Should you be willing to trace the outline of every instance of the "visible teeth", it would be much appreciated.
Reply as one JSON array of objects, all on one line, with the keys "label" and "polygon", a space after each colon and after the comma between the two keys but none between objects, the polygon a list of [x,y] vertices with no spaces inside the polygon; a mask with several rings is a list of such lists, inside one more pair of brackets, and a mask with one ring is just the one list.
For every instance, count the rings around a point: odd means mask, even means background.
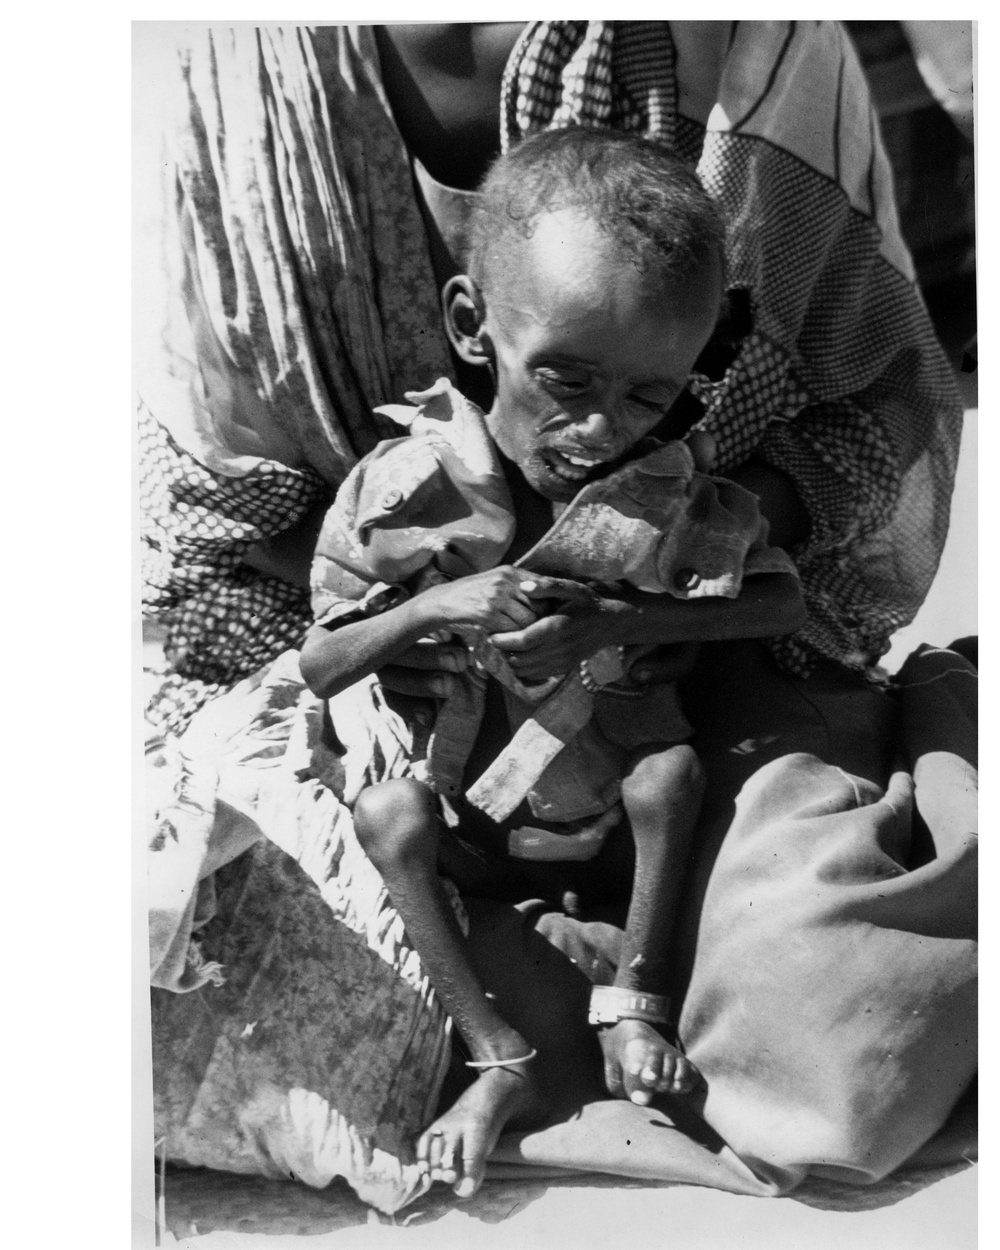
[{"label": "visible teeth", "polygon": [[600,460],[588,460],[573,456],[566,453],[562,453],[566,460],[575,465],[586,468],[590,468],[600,463]]}]

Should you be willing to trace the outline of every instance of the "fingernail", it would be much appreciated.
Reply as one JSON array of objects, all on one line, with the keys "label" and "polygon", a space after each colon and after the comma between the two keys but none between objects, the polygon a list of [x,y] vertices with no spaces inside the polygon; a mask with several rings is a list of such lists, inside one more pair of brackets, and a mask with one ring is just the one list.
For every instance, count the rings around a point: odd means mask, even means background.
[{"label": "fingernail", "polygon": [[634,1103],[641,1106],[648,1105],[651,1097],[647,1091],[639,1090],[634,1090],[630,1096],[630,1100]]}]

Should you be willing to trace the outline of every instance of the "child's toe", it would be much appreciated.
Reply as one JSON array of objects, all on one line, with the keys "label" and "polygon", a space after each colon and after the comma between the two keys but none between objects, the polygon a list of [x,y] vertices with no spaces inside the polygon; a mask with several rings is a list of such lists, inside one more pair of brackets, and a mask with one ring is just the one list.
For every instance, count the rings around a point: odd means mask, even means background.
[{"label": "child's toe", "polygon": [[686,1093],[693,1089],[699,1078],[699,1073],[692,1063],[683,1055],[679,1055],[675,1067],[672,1083],[673,1091],[680,1093]]}]

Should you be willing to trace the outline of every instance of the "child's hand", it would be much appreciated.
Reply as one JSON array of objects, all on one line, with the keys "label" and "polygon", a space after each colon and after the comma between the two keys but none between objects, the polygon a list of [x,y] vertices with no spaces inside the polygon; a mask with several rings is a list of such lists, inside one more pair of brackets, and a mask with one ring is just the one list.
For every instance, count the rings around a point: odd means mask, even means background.
[{"label": "child's hand", "polygon": [[444,629],[463,635],[519,630],[534,622],[538,617],[529,595],[536,590],[538,579],[510,566],[501,567],[433,586],[419,594],[412,602],[426,624],[427,632]]},{"label": "child's hand", "polygon": [[[552,594],[552,598],[563,598],[563,604],[524,629],[496,632],[491,640],[505,655],[516,675],[523,681],[538,681],[567,672],[605,646],[614,644],[618,638],[617,620],[623,604],[616,600],[602,599],[587,587],[579,586],[579,595],[572,601],[568,595]],[[560,579],[536,578],[538,582],[555,586],[564,585]],[[540,585],[537,596],[544,593]]]},{"label": "child's hand", "polygon": [[464,672],[470,663],[470,651],[464,643],[440,643],[424,638],[395,657],[393,663],[378,670],[378,678],[383,687],[401,694],[426,698],[448,698],[454,689],[455,674]]}]

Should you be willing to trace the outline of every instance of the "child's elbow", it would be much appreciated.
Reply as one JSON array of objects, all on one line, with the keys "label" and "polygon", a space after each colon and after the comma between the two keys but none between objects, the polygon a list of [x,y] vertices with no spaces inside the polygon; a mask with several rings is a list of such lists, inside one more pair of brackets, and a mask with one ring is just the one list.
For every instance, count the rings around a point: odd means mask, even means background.
[{"label": "child's elbow", "polygon": [[326,699],[332,697],[337,691],[338,685],[335,673],[331,673],[329,662],[322,656],[319,641],[311,632],[303,645],[299,660],[299,668],[302,679],[313,694],[320,698]]},{"label": "child's elbow", "polygon": [[299,668],[302,679],[311,692],[320,697],[327,697],[322,688],[323,682],[312,657],[303,649],[299,661]]}]

